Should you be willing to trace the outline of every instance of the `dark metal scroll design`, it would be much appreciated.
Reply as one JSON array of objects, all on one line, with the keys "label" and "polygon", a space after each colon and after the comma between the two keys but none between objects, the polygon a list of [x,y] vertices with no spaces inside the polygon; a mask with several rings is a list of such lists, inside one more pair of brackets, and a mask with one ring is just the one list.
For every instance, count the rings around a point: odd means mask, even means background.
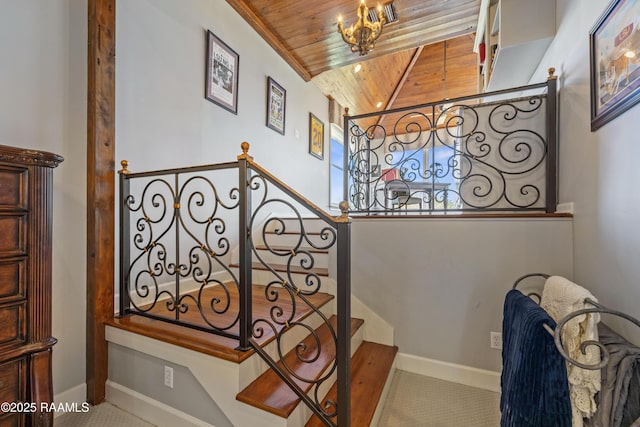
[{"label": "dark metal scroll design", "polygon": [[[348,199],[353,213],[366,213],[398,210],[439,212],[484,211],[545,210],[547,152],[552,142],[545,127],[547,94],[536,94],[525,97],[488,103],[469,97],[449,104],[435,103],[388,112],[346,118],[345,147],[348,163]],[[378,119],[376,124],[367,125],[372,119]]]},{"label": "dark metal scroll design", "polygon": [[[130,173],[124,160],[120,173],[120,316],[136,314],[236,339],[240,351],[253,348],[325,425],[349,427],[350,423],[350,225],[345,201],[341,205],[341,217],[333,217],[314,205],[256,164],[248,154],[248,143],[244,143],[237,162],[152,172]],[[291,331],[304,331],[307,336],[294,347],[293,357],[302,364],[310,364],[322,358],[324,369],[308,379],[290,365],[285,356],[285,338],[290,341]],[[318,272],[317,251],[324,252],[335,249],[338,286],[322,272]],[[336,295],[337,321],[330,320],[314,302],[332,300],[331,290]],[[320,386],[337,376],[338,400],[322,398]],[[307,231],[306,216],[318,218],[326,223],[317,231]],[[253,297],[265,299],[270,305],[266,316],[253,307]],[[267,270],[268,279],[254,281],[254,261]],[[261,346],[274,337],[277,357],[273,357]],[[271,239],[286,236],[292,239],[285,248]],[[255,282],[264,282],[264,295],[254,295]],[[212,175],[233,170],[233,178],[214,179]],[[233,246],[238,248],[238,265],[230,264]],[[219,183],[235,182],[227,188]],[[277,212],[288,211],[287,218]],[[312,313],[317,321],[309,322]],[[318,322],[323,324],[323,329],[316,328]]]},{"label": "dark metal scroll design", "polygon": [[556,346],[561,355],[569,362],[583,369],[596,370],[607,366],[610,358],[610,354],[604,345],[598,341],[589,340],[581,343],[580,350],[584,355],[588,346],[595,346],[600,349],[601,359],[600,363],[590,364],[584,364],[570,357],[563,346],[561,337],[563,328],[573,319],[582,315],[596,313],[607,314],[622,318],[640,327],[640,320],[620,311],[610,309],[603,305],[589,299],[584,301],[594,307],[578,310],[568,315],[559,321],[553,335]]},{"label": "dark metal scroll design", "polygon": [[[182,183],[183,174],[177,172],[172,174],[155,176],[148,183],[133,177],[129,180],[135,185],[140,181],[141,189],[135,193],[126,195],[122,206],[135,228],[129,242],[122,242],[130,245],[131,257],[125,276],[125,287],[120,291],[128,293],[130,306],[125,311],[171,321],[204,330],[212,330],[231,337],[237,337],[237,333],[231,331],[239,325],[238,308],[233,296],[238,294],[238,280],[235,273],[228,265],[230,249],[230,238],[225,217],[239,206],[239,188],[230,188],[225,196],[208,175],[185,175]],[[183,315],[196,311],[197,315],[191,314],[186,321]]]},{"label": "dark metal scroll design", "polygon": [[[250,238],[253,256],[257,262],[266,268],[270,277],[264,291],[264,296],[271,305],[269,317],[254,317],[252,342],[255,343],[267,334],[275,336],[277,356],[275,360],[265,353],[260,354],[267,362],[326,424],[334,425],[330,418],[337,416],[337,403],[332,400],[323,400],[319,389],[337,370],[336,350],[338,342],[338,335],[335,327],[321,310],[309,298],[327,290],[328,286],[314,269],[317,264],[314,252],[318,250],[327,251],[337,243],[337,231],[334,225],[326,224],[316,235],[307,230],[301,210],[293,201],[276,194],[274,186],[270,185],[269,177],[257,173],[250,179],[250,188],[253,193],[252,199],[258,201],[253,210]],[[300,328],[304,330],[307,341],[312,340],[310,345],[300,342],[295,346],[295,358],[301,364],[313,364],[323,355],[332,354],[328,368],[312,377],[303,376],[291,366],[285,357],[284,336]],[[296,321],[301,305],[319,316],[331,335],[329,347],[324,346],[315,328],[308,323],[308,317]],[[276,242],[285,235],[290,243],[284,247]],[[310,389],[313,397],[308,399],[306,389]],[[277,260],[277,263],[268,260],[265,254]],[[256,250],[261,243],[263,251]],[[274,211],[287,213],[274,215]],[[276,266],[286,266],[283,271]],[[259,221],[267,216],[266,222]]]},{"label": "dark metal scroll design", "polygon": [[[585,341],[580,344],[580,351],[586,355],[587,348],[594,346],[599,349],[601,360],[593,364],[585,364],[571,357],[564,347],[562,340],[562,330],[570,321],[578,317],[588,314],[607,314],[624,319],[640,327],[640,321],[626,313],[611,309],[587,297],[584,302],[592,306],[586,308],[574,311],[558,321],[555,330],[547,325],[543,325],[545,328],[553,337],[556,347],[565,360],[570,363],[584,369],[593,370],[601,369],[609,364],[610,354],[606,347],[600,341],[589,340]],[[540,277],[547,279],[550,275],[543,273],[531,273],[518,278],[511,289],[517,289],[520,284],[530,277]],[[529,292],[527,296],[534,296],[538,298],[539,303],[541,299],[541,294],[536,292]]]}]

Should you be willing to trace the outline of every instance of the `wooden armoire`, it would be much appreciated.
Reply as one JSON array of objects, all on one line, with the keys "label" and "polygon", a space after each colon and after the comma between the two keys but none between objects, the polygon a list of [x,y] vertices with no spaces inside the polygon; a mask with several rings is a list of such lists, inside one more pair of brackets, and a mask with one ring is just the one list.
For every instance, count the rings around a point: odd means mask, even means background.
[{"label": "wooden armoire", "polygon": [[51,323],[52,310],[51,293],[52,269],[52,181],[53,169],[64,159],[55,154],[0,145],[0,402],[18,402],[35,403],[36,412],[0,412],[0,427],[17,426],[47,426],[53,424],[53,412],[40,412],[41,402],[51,402],[53,398],[51,363],[52,348],[56,341],[52,336]]}]

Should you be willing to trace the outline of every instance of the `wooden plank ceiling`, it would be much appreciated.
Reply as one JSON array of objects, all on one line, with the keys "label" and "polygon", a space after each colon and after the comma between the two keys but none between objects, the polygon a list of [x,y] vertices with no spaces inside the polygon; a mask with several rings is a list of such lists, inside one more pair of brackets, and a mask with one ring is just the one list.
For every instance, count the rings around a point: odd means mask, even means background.
[{"label": "wooden plank ceiling", "polygon": [[[346,27],[355,22],[358,0],[325,0],[318,2],[292,2],[288,0],[225,0],[306,80],[313,80],[324,94],[333,98],[343,106],[350,108],[349,115],[360,114],[418,104],[477,93],[477,73],[476,56],[472,51],[480,4],[480,0],[393,0],[399,21],[385,26],[373,52],[364,57],[351,52],[337,31],[337,16],[342,15]],[[359,62],[363,68],[356,74],[352,66]],[[445,40],[446,44],[446,82],[445,77]],[[376,6],[369,0],[369,6]]]}]

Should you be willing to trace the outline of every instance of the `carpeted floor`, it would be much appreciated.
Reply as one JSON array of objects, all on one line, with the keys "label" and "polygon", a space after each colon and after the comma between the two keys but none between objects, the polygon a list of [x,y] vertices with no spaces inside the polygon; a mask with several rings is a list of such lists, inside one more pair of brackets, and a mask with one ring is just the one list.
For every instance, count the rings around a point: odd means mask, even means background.
[{"label": "carpeted floor", "polygon": [[54,419],[54,427],[148,427],[152,425],[108,403],[104,403],[99,405],[92,407],[90,411],[86,413],[67,413]]},{"label": "carpeted floor", "polygon": [[499,394],[484,390],[397,370],[382,413],[379,427],[495,427],[500,425]]},{"label": "carpeted floor", "polygon": [[[499,403],[499,394],[488,391],[409,373],[404,371],[397,371],[393,381],[384,407],[379,425],[381,427],[498,427],[500,420]],[[112,405],[106,403],[92,408],[88,413],[69,413],[56,418],[55,427],[147,427],[151,425],[132,415],[127,413]],[[240,427],[258,427],[256,426],[236,426]]]}]

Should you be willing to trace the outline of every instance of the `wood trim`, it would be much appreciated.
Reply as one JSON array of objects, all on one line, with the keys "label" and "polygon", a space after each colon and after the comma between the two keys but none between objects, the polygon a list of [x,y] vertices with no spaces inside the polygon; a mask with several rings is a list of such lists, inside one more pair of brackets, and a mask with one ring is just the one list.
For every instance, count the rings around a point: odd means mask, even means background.
[{"label": "wood trim", "polygon": [[383,213],[378,215],[374,214],[369,215],[363,214],[352,214],[351,219],[356,220],[365,219],[363,220],[388,219],[440,219],[490,219],[494,220],[499,219],[546,219],[569,218],[573,218],[573,213],[491,213],[479,214],[471,213],[457,214],[453,213],[449,214],[426,214],[422,215],[416,214],[399,214],[397,212],[386,214]]},{"label": "wood trim", "polygon": [[[396,86],[392,94],[385,107],[385,110],[390,110],[402,89],[404,85],[420,56],[422,52],[424,47],[420,45],[416,50],[399,81]],[[385,117],[383,113],[378,120],[377,125],[381,125]]]},{"label": "wood trim", "polygon": [[16,147],[0,145],[0,161],[11,163],[18,163],[38,166],[55,168],[64,160],[62,156],[49,152],[32,150]]},{"label": "wood trim", "polygon": [[226,0],[229,5],[269,44],[306,82],[310,81],[312,77],[311,73],[304,67],[301,63],[281,42],[265,24],[255,12],[242,0]]},{"label": "wood trim", "polygon": [[86,364],[87,400],[92,404],[99,404],[105,400],[105,388],[108,372],[107,345],[104,322],[113,317],[114,285],[114,258],[115,142],[115,16],[116,0],[88,0],[88,94],[87,117],[87,267]]}]

